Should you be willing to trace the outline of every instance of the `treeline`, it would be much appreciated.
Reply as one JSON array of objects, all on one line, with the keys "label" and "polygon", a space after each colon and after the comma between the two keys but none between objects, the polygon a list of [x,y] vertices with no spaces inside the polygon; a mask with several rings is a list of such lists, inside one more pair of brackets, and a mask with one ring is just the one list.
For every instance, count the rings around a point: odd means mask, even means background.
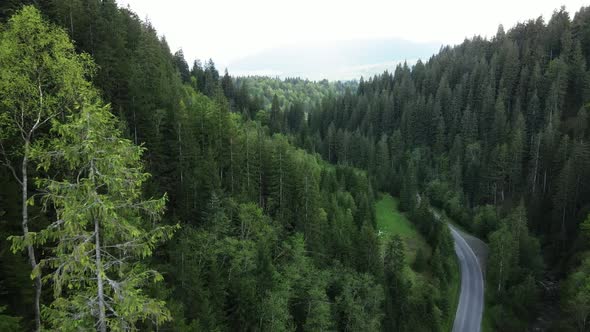
[{"label": "treeline", "polygon": [[[541,18],[520,23],[507,32],[501,27],[492,39],[474,37],[455,47],[446,47],[426,62],[418,61],[414,66],[400,65],[394,71],[360,81],[357,92],[323,99],[321,106],[311,111],[295,137],[297,145],[318,153],[332,163],[366,169],[376,189],[400,196],[402,208],[413,212],[418,204],[418,194],[425,194],[433,205],[490,243],[491,255],[487,269],[488,305],[495,328],[502,330],[522,330],[533,320],[539,291],[537,285],[546,272],[561,279],[586,256],[588,242],[578,229],[590,210],[590,170],[589,123],[590,77],[587,69],[590,64],[590,9],[582,8],[573,18],[563,9],[555,11],[548,23]],[[579,314],[580,295],[563,292],[561,329],[587,328],[588,309]],[[576,274],[577,286],[586,279]],[[293,128],[282,126],[279,130],[288,133]],[[544,269],[539,247],[548,266]],[[578,274],[586,273],[582,267]]]},{"label": "treeline", "polygon": [[344,93],[347,89],[356,90],[357,86],[357,81],[335,82],[330,82],[326,80],[316,81],[310,81],[306,79],[296,78],[289,78],[283,79],[260,76],[250,76],[246,77],[238,77],[234,78],[234,83],[238,89],[243,86],[247,86],[250,96],[261,101],[263,110],[270,111],[275,94],[280,108],[287,109],[298,103],[306,113],[316,106],[323,99],[329,96],[337,96]]},{"label": "treeline", "polygon": [[453,315],[436,285],[416,286],[402,273],[407,267],[403,242],[399,238],[380,239],[375,229],[374,190],[366,172],[344,165],[331,165],[291,144],[292,138],[269,128],[271,118],[248,92],[219,75],[212,61],[194,64],[190,70],[180,51],[172,55],[164,39],[128,9],[118,7],[114,1],[68,1],[54,0],[23,7],[28,1],[3,2],[0,6],[0,69],[2,98],[0,116],[3,166],[0,175],[0,236],[10,240],[0,242],[0,325],[2,330],[40,329],[79,330],[254,330],[258,331],[309,330],[373,331],[380,330],[436,330]]}]

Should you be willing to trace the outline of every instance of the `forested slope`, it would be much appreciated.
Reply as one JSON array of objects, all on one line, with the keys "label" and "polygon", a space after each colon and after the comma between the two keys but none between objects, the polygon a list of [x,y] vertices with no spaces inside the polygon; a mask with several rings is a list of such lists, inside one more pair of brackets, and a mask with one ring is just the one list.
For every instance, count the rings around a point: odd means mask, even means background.
[{"label": "forested slope", "polygon": [[[0,106],[4,163],[0,175],[0,236],[11,240],[0,242],[0,321],[3,329],[39,329],[35,322],[48,329],[154,330],[254,330],[258,331],[309,330],[372,331],[379,330],[440,330],[441,322],[453,315],[446,301],[444,281],[453,252],[448,232],[432,233],[432,247],[438,249],[434,275],[423,284],[413,285],[402,272],[407,266],[402,240],[377,237],[374,210],[375,192],[366,172],[344,165],[332,165],[290,143],[295,138],[276,133],[270,126],[277,123],[249,93],[234,88],[233,81],[219,75],[212,61],[189,68],[180,51],[173,54],[151,25],[142,21],[128,9],[118,8],[114,1],[56,1],[30,2],[37,6],[21,8],[26,1],[3,2],[0,7],[2,50],[0,54],[3,102]],[[33,127],[34,135],[18,135],[24,125]],[[382,241],[387,246],[381,255]]]},{"label": "forested slope", "polygon": [[[590,162],[588,103],[590,98],[590,9],[583,8],[573,16],[558,9],[547,23],[540,19],[526,21],[487,40],[476,36],[455,47],[444,47],[431,59],[359,82],[354,90],[328,82],[327,92],[309,93],[324,84],[260,79],[269,89],[218,73],[213,62],[187,64],[181,50],[173,53],[152,26],[113,1],[13,1],[0,3],[0,66],[2,166],[0,172],[0,237],[11,240],[0,243],[0,329],[35,329],[36,318],[45,327],[72,330],[79,328],[201,330],[267,330],[418,331],[439,330],[454,314],[448,300],[454,247],[447,229],[432,216],[431,204],[490,243],[486,279],[487,312],[496,330],[524,330],[534,321],[547,278],[560,279],[561,320],[553,326],[560,330],[586,330],[589,312]],[[407,278],[406,250],[399,238],[381,238],[376,233],[374,202],[377,190],[400,196],[400,204],[434,251],[418,281]]]},{"label": "forested slope", "polygon": [[[487,270],[489,312],[498,330],[521,330],[534,320],[543,288],[537,286],[547,278],[570,279],[562,283],[562,321],[559,329],[587,328],[588,305],[583,304],[587,295],[580,287],[588,286],[587,261],[588,239],[586,220],[590,209],[590,176],[589,117],[590,85],[588,67],[590,63],[590,9],[584,7],[572,17],[562,9],[556,11],[547,23],[540,18],[523,22],[506,31],[501,27],[492,39],[476,37],[454,47],[445,47],[426,62],[420,61],[412,67],[400,64],[393,73],[387,72],[360,82],[357,92],[324,99],[320,107],[310,111],[308,119],[297,134],[297,145],[318,153],[332,163],[366,169],[375,188],[400,196],[402,209],[416,210],[416,193],[424,193],[433,205],[445,210],[450,217],[489,241],[491,254]],[[571,274],[583,259],[585,264],[575,273]],[[270,118],[285,116],[280,110]],[[278,131],[289,132],[293,129],[281,127]]]},{"label": "forested slope", "polygon": [[329,96],[337,96],[345,92],[347,88],[354,91],[357,87],[357,81],[335,82],[330,82],[326,80],[318,81],[310,81],[306,79],[296,78],[288,78],[284,79],[261,76],[249,76],[247,77],[236,77],[234,84],[238,90],[245,86],[249,94],[252,98],[260,100],[263,106],[262,109],[270,111],[274,96],[277,95],[278,106],[283,109],[289,109],[297,104],[307,112],[321,102],[321,100]]}]

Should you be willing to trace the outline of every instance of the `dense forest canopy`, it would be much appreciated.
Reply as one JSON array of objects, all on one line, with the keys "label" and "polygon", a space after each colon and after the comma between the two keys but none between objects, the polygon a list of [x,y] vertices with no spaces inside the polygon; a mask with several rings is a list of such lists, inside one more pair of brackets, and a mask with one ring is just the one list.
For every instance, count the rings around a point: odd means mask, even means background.
[{"label": "dense forest canopy", "polygon": [[246,77],[236,77],[234,83],[236,89],[240,89],[242,85],[246,86],[251,97],[260,101],[262,105],[262,109],[269,111],[271,110],[273,99],[276,94],[279,108],[283,109],[292,108],[295,104],[299,104],[302,109],[306,113],[319,104],[326,97],[344,94],[347,89],[356,91],[358,83],[353,81],[340,82],[342,81],[331,82],[326,80],[318,81],[310,81],[306,79],[296,78],[288,78],[284,79],[261,76],[250,76]]},{"label": "dense forest canopy", "polygon": [[[2,114],[4,157],[1,180],[2,236],[1,261],[2,322],[6,328],[79,330],[93,326],[100,330],[154,329],[158,327],[175,330],[378,330],[386,324],[402,331],[410,326],[426,330],[437,329],[452,320],[453,313],[445,301],[446,287],[435,287],[449,272],[454,259],[448,231],[439,226],[431,244],[440,257],[430,277],[412,281],[402,239],[379,239],[375,228],[374,199],[377,194],[364,171],[345,166],[332,165],[292,145],[290,135],[270,135],[267,120],[276,121],[271,110],[266,111],[248,91],[218,73],[212,60],[189,67],[180,51],[173,54],[152,27],[112,1],[51,1],[22,9],[20,2],[2,4],[2,75],[29,77],[24,81],[3,80],[3,95]],[[30,91],[31,116],[24,119],[36,129],[29,142],[20,139],[15,108],[23,91]],[[35,68],[46,68],[48,83],[41,85],[41,94],[35,93]],[[58,108],[35,108],[41,98],[49,98]],[[69,60],[71,69],[45,59]],[[290,123],[304,125],[304,117],[296,115]],[[48,120],[36,125],[36,111]],[[26,232],[21,226],[26,215],[30,219]],[[30,181],[23,183],[23,169]]]},{"label": "dense forest canopy", "polygon": [[501,27],[491,40],[475,37],[455,47],[445,47],[425,63],[420,61],[414,67],[398,66],[393,73],[385,73],[360,82],[356,93],[324,99],[321,106],[312,110],[296,144],[321,155],[332,163],[365,169],[376,189],[400,195],[402,206],[411,212],[417,204],[417,194],[425,194],[433,205],[489,242],[491,254],[487,269],[489,312],[498,329],[521,330],[532,318],[539,289],[534,284],[546,277],[563,278],[574,270],[578,271],[563,286],[563,313],[586,329],[585,318],[588,314],[587,293],[579,288],[586,280],[584,267],[576,268],[587,255],[587,238],[584,234],[590,209],[590,149],[588,143],[590,87],[588,68],[590,57],[590,11],[583,7],[573,18],[563,9],[556,11],[548,22],[538,19],[524,22],[506,31]]},{"label": "dense forest canopy", "polygon": [[[590,8],[583,8],[572,17],[558,9],[547,23],[540,19],[524,22],[489,39],[475,37],[453,47],[444,47],[429,60],[356,82],[335,82],[220,75],[213,61],[187,63],[181,50],[173,53],[149,22],[111,0],[9,1],[0,3],[0,136],[2,164],[0,177],[0,239],[0,281],[0,330],[53,330],[308,331],[441,331],[450,329],[455,315],[451,284],[457,272],[452,236],[443,221],[453,220],[489,243],[490,253],[486,271],[486,314],[493,329],[503,331],[524,330],[535,321],[546,294],[545,280],[560,280],[559,317],[552,325],[557,330],[588,330],[590,310],[590,189],[589,104],[590,94]],[[413,255],[402,238],[379,235],[374,208],[381,191],[396,197],[430,250]]]}]

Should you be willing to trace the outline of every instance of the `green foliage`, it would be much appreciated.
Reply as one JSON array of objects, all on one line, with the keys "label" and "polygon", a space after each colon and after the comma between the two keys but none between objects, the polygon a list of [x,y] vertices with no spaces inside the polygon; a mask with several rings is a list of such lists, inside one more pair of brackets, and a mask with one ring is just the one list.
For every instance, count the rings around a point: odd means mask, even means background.
[{"label": "green foliage", "polygon": [[473,220],[473,227],[478,235],[482,238],[487,238],[488,234],[489,234],[497,230],[499,222],[498,219],[498,213],[495,208],[491,205],[487,205],[483,206],[479,206]]},{"label": "green foliage", "polygon": [[[91,74],[94,68],[89,56],[77,54],[66,33],[59,28],[46,22],[39,11],[31,6],[25,6],[12,16],[0,33],[0,113],[0,145],[1,163],[13,178],[20,186],[19,190],[12,191],[12,195],[19,197],[21,206],[20,216],[21,234],[24,239],[17,248],[13,245],[12,251],[26,249],[29,264],[33,270],[38,269],[38,259],[30,237],[35,234],[28,231],[39,228],[38,224],[44,220],[31,214],[35,200],[34,196],[29,196],[31,175],[30,170],[30,157],[32,145],[46,138],[48,125],[51,121],[61,119],[81,102],[80,96],[90,89],[90,85],[85,76]],[[34,273],[34,296],[32,300],[32,320],[37,331],[41,329],[40,305],[42,286],[40,273]]]},{"label": "green foliage", "polygon": [[[16,37],[2,30],[4,90],[14,94],[3,100],[1,116],[2,140],[12,143],[17,126],[8,126],[12,108],[30,103],[33,123],[39,113],[45,126],[26,154],[38,167],[35,173],[43,210],[34,209],[35,218],[45,217],[55,221],[22,237],[3,225],[1,234],[10,234],[15,249],[34,244],[44,252],[41,262],[33,272],[54,288],[43,299],[44,326],[57,329],[142,330],[162,325],[181,330],[296,330],[335,330],[346,317],[348,329],[379,329],[382,320],[381,261],[373,207],[373,190],[365,172],[345,167],[334,167],[291,145],[290,138],[279,135],[272,137],[261,123],[246,121],[264,106],[248,92],[247,84],[235,84],[227,73],[221,79],[213,62],[195,63],[190,71],[181,51],[173,55],[151,26],[110,0],[97,4],[57,0],[39,6],[47,18],[65,26],[69,35],[52,25],[40,25],[41,15],[30,7],[24,10],[28,20],[16,17],[12,20],[24,26]],[[25,52],[50,52],[41,64],[49,68],[42,84],[48,87],[46,104],[35,110],[35,97],[18,99],[17,88],[32,93],[35,67],[29,68]],[[273,115],[271,123],[279,130],[297,131],[306,127],[304,114],[310,106],[294,102]],[[170,238],[176,226],[156,226],[160,218],[170,225],[182,220],[183,233],[168,246],[156,251],[157,244]],[[90,77],[112,107],[104,105],[89,81]],[[92,53],[97,66],[85,55],[78,55],[76,51]],[[19,39],[38,38],[18,48]],[[11,278],[13,269],[2,269]],[[38,199],[29,199],[28,204],[40,203]],[[74,38],[77,51],[68,39]],[[14,143],[15,151],[24,146]],[[3,184],[8,174],[1,173]]]},{"label": "green foliage", "polygon": [[85,77],[93,72],[93,64],[88,55],[75,53],[74,47],[66,33],[61,29],[44,21],[39,11],[33,7],[26,6],[9,20],[0,37],[0,86],[2,113],[2,133],[8,136],[16,130],[22,131],[25,135],[35,130],[61,113],[73,108],[78,102],[79,90],[89,89],[89,84]]},{"label": "green foliage", "polygon": [[497,329],[514,329],[526,326],[526,321],[531,318],[534,306],[538,299],[538,291],[535,284],[535,278],[538,277],[543,268],[543,263],[538,242],[528,232],[526,218],[522,202],[506,219],[502,220],[499,229],[489,234],[490,248],[490,255],[487,269],[488,273],[487,278],[489,284],[488,288],[491,292],[492,309],[491,310],[493,323]]},{"label": "green foliage", "polygon": [[577,269],[570,274],[565,285],[564,298],[564,307],[567,311],[569,315],[569,319],[568,319],[575,329],[582,331],[587,329],[587,319],[590,314],[590,259],[585,258]]},{"label": "green foliage", "polygon": [[422,249],[423,248],[419,248],[416,254],[416,255],[414,262],[413,267],[417,272],[422,272],[426,269],[427,265],[427,260],[426,255]]},{"label": "green foliage", "polygon": [[[509,306],[505,299],[517,293],[530,300],[534,297],[544,264],[539,253],[542,247],[549,266],[560,273],[567,273],[571,254],[578,250],[582,222],[590,205],[590,187],[583,184],[590,182],[590,158],[587,108],[590,101],[588,63],[590,56],[588,25],[588,8],[582,8],[572,19],[564,9],[555,11],[548,23],[538,19],[519,24],[506,32],[502,29],[491,39],[475,37],[453,47],[444,47],[425,63],[419,61],[412,67],[400,65],[394,70],[359,82],[357,92],[327,97],[308,111],[307,126],[294,134],[290,128],[282,128],[283,134],[292,134],[295,143],[335,164],[357,167],[366,170],[373,187],[400,197],[400,209],[412,213],[418,227],[430,243],[440,244],[443,231],[433,226],[426,208],[420,209],[420,198],[428,197],[432,205],[466,228],[489,240],[491,249],[489,277],[497,293],[496,322],[506,319],[505,329],[525,329],[534,309],[518,303]],[[441,251],[452,252],[441,247],[433,249],[433,256],[446,257]]]},{"label": "green foliage", "polygon": [[376,212],[377,227],[381,237],[387,238],[393,235],[398,235],[403,239],[408,250],[409,264],[415,264],[419,252],[422,252],[423,257],[426,261],[431,250],[425,239],[418,231],[415,225],[407,218],[407,214],[401,213],[398,209],[399,204],[398,199],[387,194],[382,194],[381,199],[377,201],[375,206]]},{"label": "green foliage", "polygon": [[261,100],[261,109],[269,111],[274,107],[278,107],[285,112],[295,105],[300,103],[304,112],[307,112],[320,103],[325,98],[344,94],[347,89],[352,90],[356,89],[356,82],[329,82],[326,80],[316,82],[298,78],[289,78],[282,80],[278,78],[274,78],[261,76],[237,77],[234,82],[238,87],[247,86],[249,95],[254,99]]},{"label": "green foliage", "polygon": [[0,329],[4,330],[5,331],[11,331],[20,330],[21,328],[21,323],[20,325],[21,318],[5,314],[6,306],[0,306]]},{"label": "green foliage", "polygon": [[383,314],[381,311],[381,306],[383,299],[383,290],[381,286],[376,284],[373,278],[368,275],[358,275],[345,271],[342,275],[338,276],[335,282],[335,287],[341,288],[340,294],[336,296],[335,306],[336,316],[336,321],[338,325],[338,329],[344,331],[376,331],[380,329],[381,321]]},{"label": "green foliage", "polygon": [[[41,15],[29,6],[3,26],[0,51],[1,74],[0,137],[12,165],[31,155],[42,164],[37,185],[46,193],[46,211],[30,208],[34,218],[55,220],[61,224],[15,239],[16,248],[35,243],[46,256],[34,275],[44,273],[56,292],[45,297],[47,322],[65,329],[86,328],[100,310],[81,299],[99,292],[91,278],[114,281],[104,283],[111,308],[137,329],[149,329],[171,317],[165,327],[180,330],[439,330],[452,314],[448,302],[454,257],[451,235],[432,210],[437,208],[490,241],[491,253],[488,271],[494,322],[500,330],[523,330],[532,316],[537,294],[536,285],[542,271],[541,243],[552,267],[564,268],[589,202],[588,101],[589,14],[585,7],[572,20],[566,12],[558,10],[546,24],[540,20],[527,21],[489,40],[476,37],[454,47],[445,47],[427,62],[398,66],[394,72],[351,83],[255,77],[239,78],[219,74],[212,60],[187,65],[181,50],[174,54],[152,26],[111,0],[96,2],[54,0],[38,4],[43,16],[67,30],[42,23]],[[374,210],[375,189],[400,197],[400,205],[432,249],[431,256],[418,252],[415,267],[427,276],[408,274],[403,239],[386,241],[384,255],[376,227],[382,228],[381,212]],[[585,299],[570,290],[583,289],[584,277],[575,270],[565,306],[579,320],[585,318]],[[0,178],[10,192],[2,196],[2,208],[11,220],[20,217],[13,206],[18,203],[9,168],[4,168]],[[2,278],[17,286],[25,270],[2,252]],[[183,232],[166,247],[154,252],[156,244],[170,236],[174,227],[158,228],[154,222],[162,216],[167,225],[183,223]],[[19,138],[18,116],[23,109],[22,124],[35,129],[32,154]],[[21,299],[15,295],[7,311],[28,318],[24,305],[32,296],[25,291]],[[0,5],[0,18],[13,13],[17,5],[13,1]],[[110,108],[97,99],[87,79],[91,78]],[[165,271],[166,282],[155,287],[155,270]],[[13,235],[19,230],[3,222],[0,234]],[[92,265],[101,244],[103,267]],[[108,316],[112,329],[125,328],[112,316]],[[39,103],[38,80],[44,88],[43,103]],[[93,54],[96,69],[88,57],[75,52]],[[86,316],[71,316],[80,309]],[[101,241],[91,241],[100,232]]]},{"label": "green foliage", "polygon": [[[146,200],[141,198],[141,188],[149,175],[143,172],[140,162],[142,149],[121,136],[114,118],[109,109],[88,95],[86,103],[63,124],[53,123],[53,129],[58,136],[49,143],[48,150],[35,150],[32,155],[39,159],[41,167],[47,171],[56,163],[67,170],[68,175],[61,180],[39,178],[37,185],[46,190],[43,200],[48,206],[56,208],[56,222],[33,236],[34,242],[42,245],[50,241],[57,241],[56,247],[50,247],[51,255],[40,262],[40,268],[49,268],[52,272],[43,278],[53,286],[55,300],[42,311],[48,325],[65,330],[76,330],[83,327],[105,326],[112,330],[122,330],[135,327],[137,321],[151,320],[157,325],[171,318],[162,301],[150,298],[142,288],[163,278],[159,273],[145,266],[140,260],[150,256],[158,243],[171,237],[176,227],[166,226],[155,227],[148,222],[159,219],[163,211],[165,198]],[[88,303],[87,298],[96,298]]]},{"label": "green foliage", "polygon": [[590,240],[590,215],[588,215],[588,217],[581,223],[580,227],[582,235],[588,240]]},{"label": "green foliage", "polygon": [[409,310],[409,299],[411,286],[411,282],[405,277],[404,270],[406,266],[406,250],[403,242],[397,234],[390,238],[386,244],[384,259],[385,298],[385,307],[384,328],[388,330],[397,331],[402,331],[408,326],[409,320],[402,315]]},{"label": "green foliage", "polygon": [[404,214],[400,213],[398,209],[399,203],[397,198],[395,198],[388,194],[383,194],[381,198],[376,203],[376,210],[377,224],[380,231],[386,234],[397,235],[404,237],[417,237],[418,235],[413,226]]},{"label": "green foliage", "polygon": [[404,211],[411,212],[415,209],[417,204],[416,197],[418,193],[417,182],[416,176],[413,170],[408,170],[409,176],[402,179],[402,183],[400,195],[400,208]]}]

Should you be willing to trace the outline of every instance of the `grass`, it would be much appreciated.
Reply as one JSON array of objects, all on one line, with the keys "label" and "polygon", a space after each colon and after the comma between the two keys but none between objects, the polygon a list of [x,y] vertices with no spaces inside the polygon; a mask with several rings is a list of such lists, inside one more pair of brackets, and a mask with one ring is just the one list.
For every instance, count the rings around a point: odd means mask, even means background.
[{"label": "grass", "polygon": [[418,232],[414,225],[409,221],[405,215],[399,211],[399,200],[388,194],[381,194],[380,198],[376,203],[376,212],[377,226],[381,237],[387,237],[395,235],[399,235],[404,241],[406,245],[409,263],[413,263],[417,252],[421,247],[428,259],[431,253],[430,248],[422,236]]},{"label": "grass", "polygon": [[[376,204],[376,212],[377,226],[381,237],[388,237],[394,235],[398,235],[406,242],[408,262],[412,265],[418,249],[422,248],[428,259],[431,254],[431,249],[425,240],[414,226],[408,219],[405,214],[399,211],[399,203],[398,199],[388,194],[382,194]],[[451,314],[444,323],[444,330],[451,330],[454,322],[456,309],[458,305],[460,293],[460,278],[459,265],[455,256],[453,262],[453,272],[450,277],[449,288]],[[408,275],[413,281],[417,278],[427,278],[429,276],[414,272],[411,268],[408,268]]]},{"label": "grass", "polygon": [[376,210],[377,224],[378,228],[382,233],[394,235],[396,234],[402,237],[414,237],[419,236],[417,231],[405,215],[398,210],[399,202],[397,198],[395,198],[388,194],[383,194],[376,204]]}]

